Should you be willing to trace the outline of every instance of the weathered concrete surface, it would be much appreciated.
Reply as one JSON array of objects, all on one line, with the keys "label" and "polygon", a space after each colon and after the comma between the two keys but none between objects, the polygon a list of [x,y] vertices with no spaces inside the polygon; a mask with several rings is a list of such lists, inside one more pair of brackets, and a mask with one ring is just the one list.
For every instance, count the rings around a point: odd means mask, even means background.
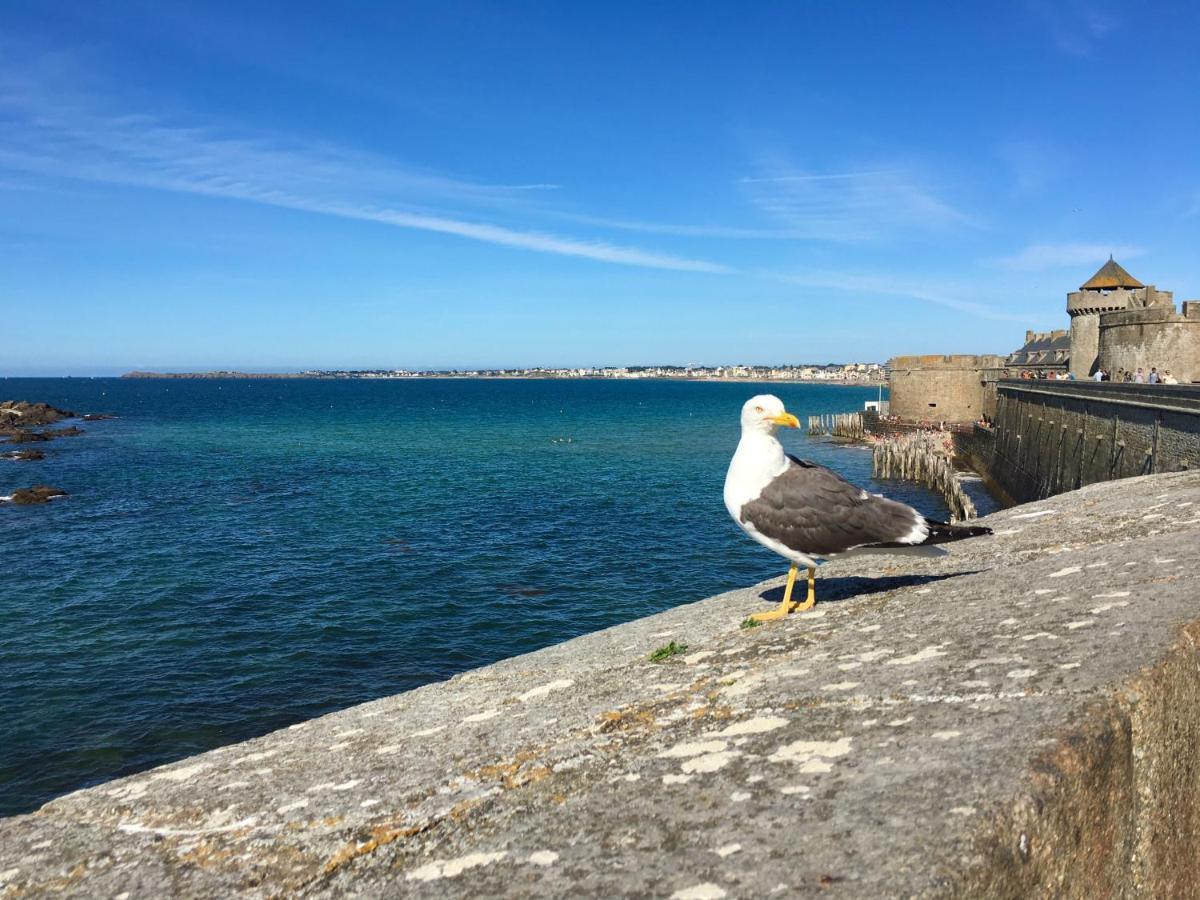
[{"label": "weathered concrete surface", "polygon": [[[1103,483],[991,516],[996,537],[966,542],[949,558],[915,561],[886,557],[832,564],[823,571],[816,611],[749,630],[738,629],[745,615],[778,601],[778,582],[716,597],[198,757],[58,799],[36,813],[0,822],[0,897],[553,896],[765,897],[988,896],[1166,897],[1191,895],[1200,833],[1200,673],[1199,638],[1200,472]],[[651,665],[647,654],[672,640],[689,645],[687,655]]]}]

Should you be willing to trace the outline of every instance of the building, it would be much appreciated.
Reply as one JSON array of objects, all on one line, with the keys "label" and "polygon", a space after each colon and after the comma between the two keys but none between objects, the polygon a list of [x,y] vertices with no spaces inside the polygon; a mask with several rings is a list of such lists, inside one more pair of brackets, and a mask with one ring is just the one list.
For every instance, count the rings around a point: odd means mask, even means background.
[{"label": "building", "polygon": [[1200,382],[1200,300],[1185,301],[1177,312],[1172,293],[1140,282],[1111,257],[1091,278],[1067,296],[1067,311],[1071,321],[1069,331],[1026,332],[1024,345],[1006,357],[961,355],[896,357],[889,361],[890,412],[907,421],[966,422],[993,415],[996,400],[995,383],[1000,377],[1018,377],[1023,373],[1053,378],[1069,371],[1078,379],[1088,379],[1100,368],[1114,376],[1119,370],[1169,372],[1181,383]]},{"label": "building", "polygon": [[1070,332],[1065,329],[1046,332],[1027,331],[1024,345],[1006,357],[1005,364],[1010,376],[1018,377],[1024,373],[1028,373],[1037,377],[1056,377],[1067,371],[1071,344]]}]

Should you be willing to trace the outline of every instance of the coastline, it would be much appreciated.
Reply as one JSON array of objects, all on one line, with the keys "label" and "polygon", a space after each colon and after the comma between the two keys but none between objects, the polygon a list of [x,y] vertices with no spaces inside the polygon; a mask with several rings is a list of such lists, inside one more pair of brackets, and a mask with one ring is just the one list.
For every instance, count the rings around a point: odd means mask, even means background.
[{"label": "coastline", "polygon": [[635,382],[658,381],[708,383],[837,385],[846,387],[887,388],[887,382],[846,379],[785,379],[754,377],[695,377],[660,375],[652,376],[605,376],[595,375],[573,376],[538,375],[431,374],[385,376],[363,375],[313,375],[302,373],[252,373],[230,372],[208,373],[143,373],[139,372],[113,376],[95,376],[137,380],[316,380],[339,381],[397,381],[444,380],[495,381]]}]

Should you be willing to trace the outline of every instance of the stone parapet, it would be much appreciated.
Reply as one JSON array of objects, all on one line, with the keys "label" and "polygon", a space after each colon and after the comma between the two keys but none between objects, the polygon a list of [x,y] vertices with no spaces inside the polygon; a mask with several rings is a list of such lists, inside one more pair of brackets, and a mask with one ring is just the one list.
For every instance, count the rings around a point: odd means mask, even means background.
[{"label": "stone parapet", "polygon": [[889,369],[938,369],[955,371],[960,370],[976,370],[992,368],[1004,368],[1004,357],[1000,355],[988,354],[975,355],[969,354],[954,354],[948,355],[932,354],[930,355],[914,355],[893,357],[888,363]]},{"label": "stone parapet", "polygon": [[[1190,315],[1185,312],[1178,312],[1172,307],[1156,307],[1135,308],[1103,314],[1100,318],[1100,328],[1132,324],[1139,324],[1200,321],[1200,310],[1193,310]],[[1187,306],[1197,306],[1193,302]]]},{"label": "stone parapet", "polygon": [[1128,309],[1131,292],[1123,290],[1115,290],[1110,292],[1103,293],[1092,291],[1078,291],[1067,293],[1067,311],[1069,316],[1091,315]]},{"label": "stone parapet", "polygon": [[[1200,556],[1200,473],[1181,473],[1099,485],[987,517],[996,536],[962,541],[946,558],[847,558],[822,567],[815,610],[751,630],[738,627],[748,614],[779,602],[780,580],[701,601],[203,755],[62,797],[35,813],[0,821],[0,897],[489,897],[568,896],[715,898],[778,896],[822,897],[1185,896],[1193,892],[1195,846],[1200,846],[1200,627],[1193,573]],[[671,642],[686,649],[658,664],[649,654]]]}]

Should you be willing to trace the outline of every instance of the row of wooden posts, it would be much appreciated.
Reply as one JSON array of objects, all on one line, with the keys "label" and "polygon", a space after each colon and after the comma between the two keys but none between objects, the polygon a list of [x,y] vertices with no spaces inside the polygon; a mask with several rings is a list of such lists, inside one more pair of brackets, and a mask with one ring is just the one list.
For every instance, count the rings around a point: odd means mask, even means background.
[{"label": "row of wooden posts", "polygon": [[808,434],[813,436],[826,435],[850,439],[863,440],[866,434],[862,412],[849,413],[816,415],[808,417]]},{"label": "row of wooden posts", "polygon": [[974,504],[964,491],[954,466],[952,454],[946,451],[944,434],[933,432],[917,432],[887,438],[875,444],[873,452],[873,477],[886,479],[895,478],[921,483],[943,496],[954,518],[959,521],[976,517],[977,513]]}]

